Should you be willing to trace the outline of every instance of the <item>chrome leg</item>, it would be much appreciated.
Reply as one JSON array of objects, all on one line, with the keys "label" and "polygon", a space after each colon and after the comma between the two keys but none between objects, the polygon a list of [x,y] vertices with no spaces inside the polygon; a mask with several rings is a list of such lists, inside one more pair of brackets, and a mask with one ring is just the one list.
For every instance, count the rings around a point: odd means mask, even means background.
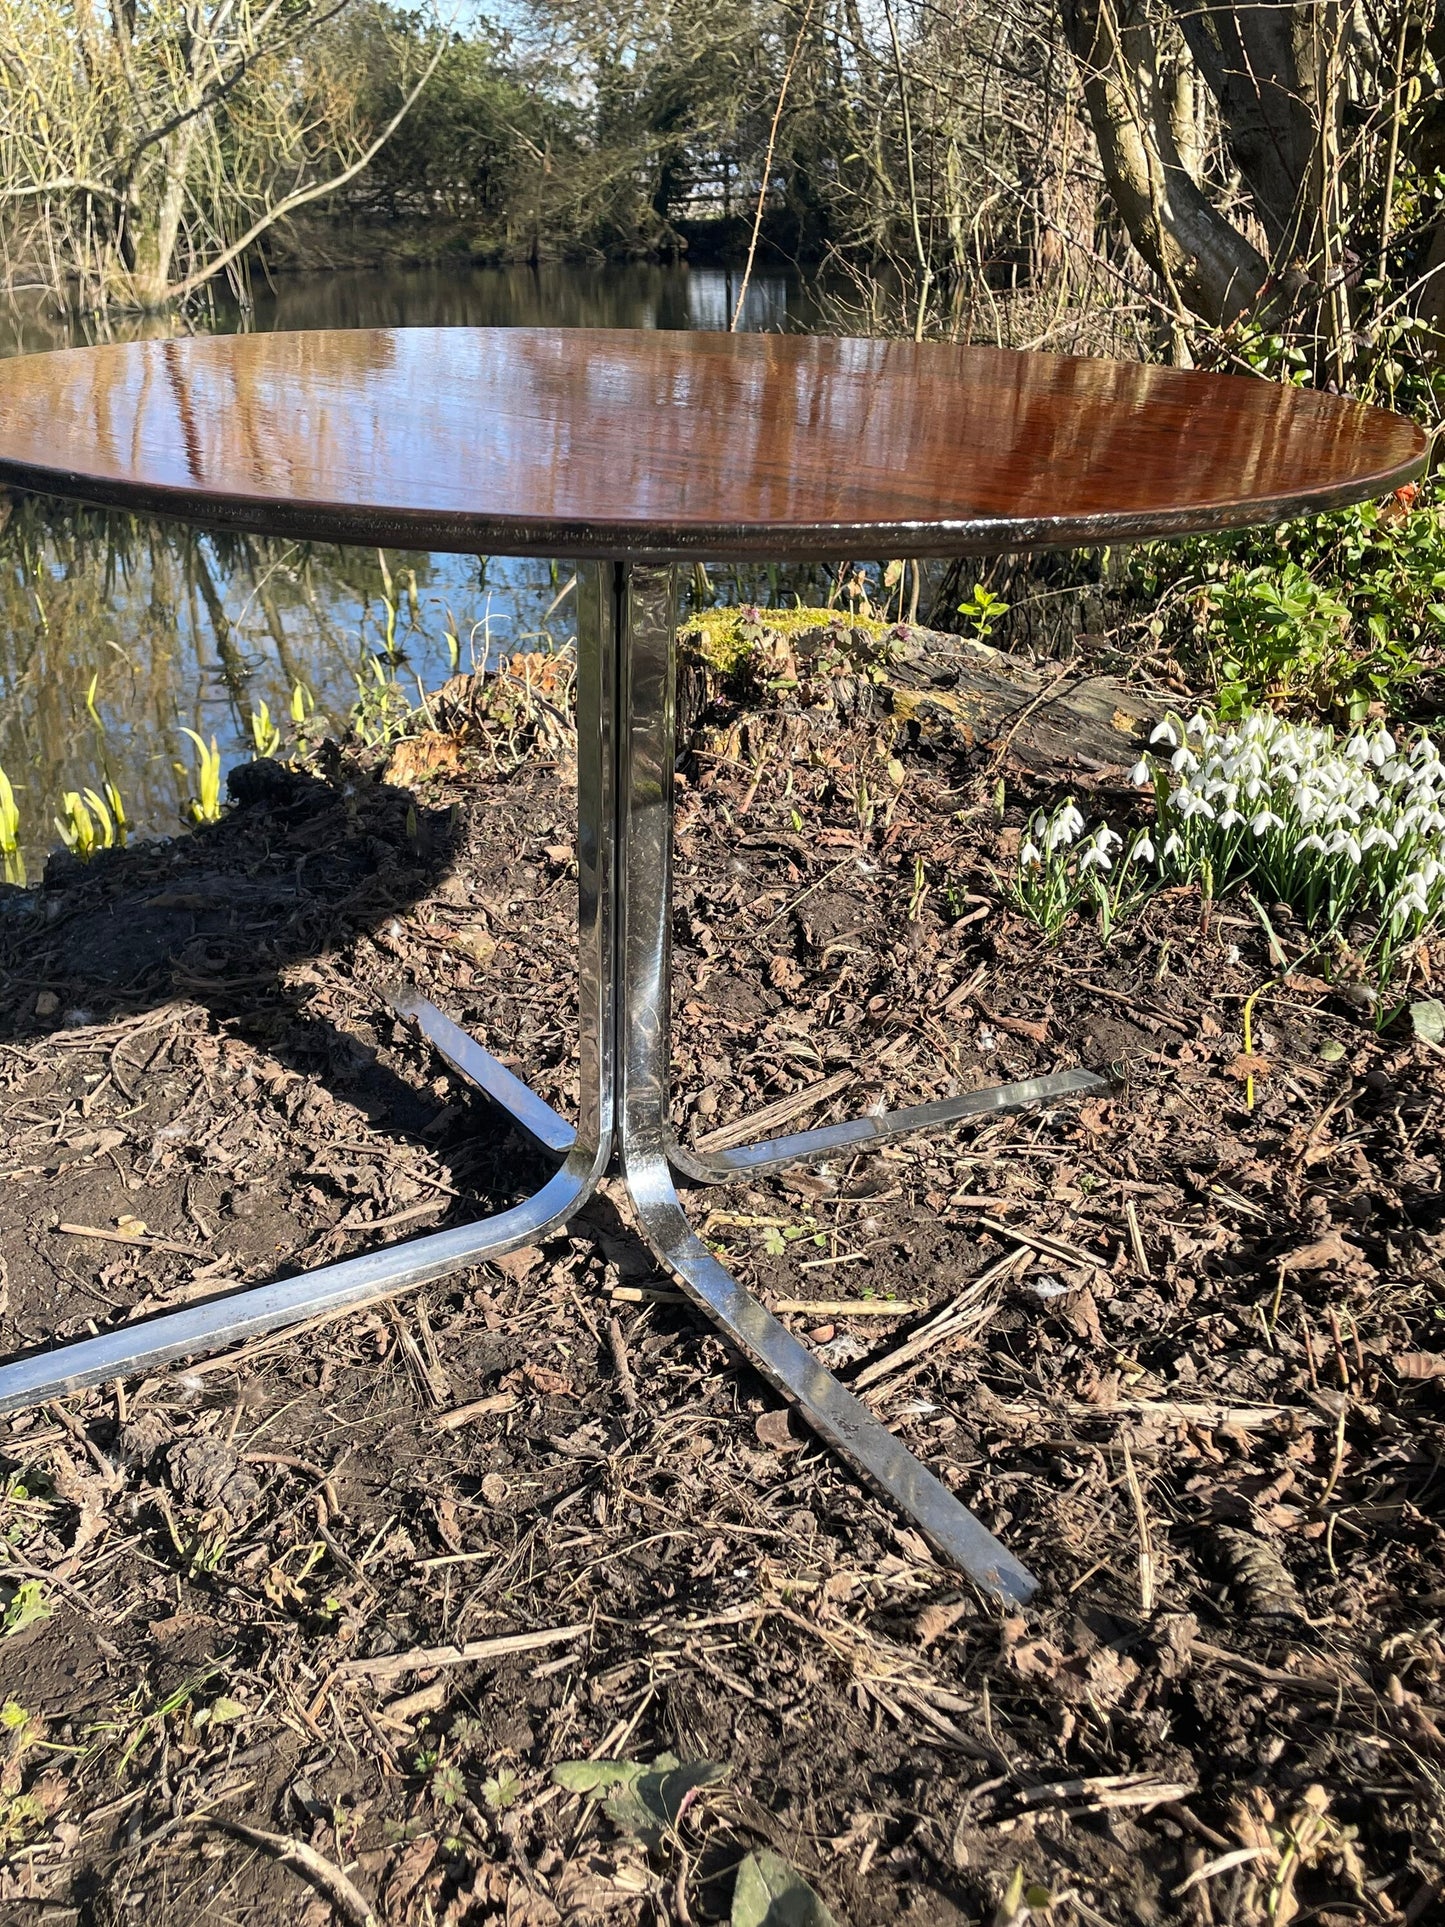
[{"label": "chrome leg", "polygon": [[563,1165],[536,1195],[495,1216],[278,1281],[207,1300],[0,1366],[0,1414],[329,1314],[340,1314],[420,1286],[537,1240],[572,1216],[590,1195],[611,1160],[614,1140],[615,982],[614,878],[616,653],[610,587],[593,567],[583,571],[578,674],[578,770],[580,1107],[575,1132],[518,1079],[421,999],[400,992],[397,1007],[415,1018],[456,1068],[478,1083],[547,1148],[567,1153]]},{"label": "chrome leg", "polygon": [[705,1152],[673,1142],[667,1154],[674,1167],[698,1183],[720,1184],[773,1171],[971,1118],[1006,1114],[1061,1099],[1110,1089],[1108,1080],[1090,1071],[1072,1070],[838,1123],[717,1152]]},{"label": "chrome leg", "polygon": [[671,1175],[667,1093],[670,1021],[671,816],[675,733],[675,586],[672,572],[662,568],[612,566],[620,663],[617,867],[620,929],[619,992],[620,1133],[622,1171],[645,1236],[688,1294],[785,1397],[795,1400],[817,1433],[859,1467],[917,1523],[932,1542],[986,1590],[1012,1603],[1030,1598],[1037,1582],[991,1533],[711,1255],[692,1230],[681,1208]]}]

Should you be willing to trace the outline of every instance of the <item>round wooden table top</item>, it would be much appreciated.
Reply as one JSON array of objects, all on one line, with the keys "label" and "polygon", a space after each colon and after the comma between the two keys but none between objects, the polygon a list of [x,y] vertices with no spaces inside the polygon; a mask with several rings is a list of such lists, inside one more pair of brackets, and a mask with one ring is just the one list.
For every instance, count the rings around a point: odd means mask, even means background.
[{"label": "round wooden table top", "polygon": [[244,530],[401,547],[612,558],[902,556],[1084,545],[1268,521],[1388,492],[1422,469],[1426,439],[1413,423],[1374,407],[1247,377],[1221,377],[1154,366],[937,344],[774,335],[461,328],[280,333],[157,340],[33,355],[0,361],[0,480],[46,492]]}]

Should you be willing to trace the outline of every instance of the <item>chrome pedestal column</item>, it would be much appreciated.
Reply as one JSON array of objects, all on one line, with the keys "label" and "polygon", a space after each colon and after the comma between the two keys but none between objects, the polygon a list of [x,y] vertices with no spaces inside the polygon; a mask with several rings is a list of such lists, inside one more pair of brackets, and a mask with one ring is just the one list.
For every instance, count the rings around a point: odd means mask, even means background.
[{"label": "chrome pedestal column", "polygon": [[603,563],[580,569],[577,702],[580,1028],[580,1115],[575,1129],[467,1033],[409,988],[392,992],[393,1008],[416,1024],[438,1053],[562,1165],[534,1197],[489,1219],[122,1327],[0,1367],[0,1413],[311,1319],[376,1302],[535,1241],[571,1218],[610,1168],[624,1183],[644,1237],[690,1298],[825,1439],[914,1520],[933,1544],[986,1591],[1015,1603],[1031,1596],[1036,1581],[993,1535],[717,1261],[693,1232],[678,1197],[673,1172],[706,1184],[747,1177],[972,1116],[996,1114],[1104,1088],[1106,1080],[1077,1070],[705,1155],[677,1146],[669,1124],[671,851],[675,723],[676,580],[671,568]]}]

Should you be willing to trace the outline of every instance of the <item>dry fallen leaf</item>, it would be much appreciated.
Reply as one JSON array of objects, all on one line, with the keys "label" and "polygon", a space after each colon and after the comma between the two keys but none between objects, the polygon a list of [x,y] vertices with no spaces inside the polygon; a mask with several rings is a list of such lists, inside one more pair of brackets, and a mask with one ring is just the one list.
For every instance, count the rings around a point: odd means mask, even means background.
[{"label": "dry fallen leaf", "polygon": [[526,1377],[538,1391],[547,1396],[573,1397],[572,1381],[560,1373],[545,1367],[529,1365],[524,1368]]},{"label": "dry fallen leaf", "polygon": [[1346,1265],[1354,1254],[1344,1242],[1338,1230],[1333,1229],[1322,1237],[1285,1255],[1278,1260],[1278,1267],[1281,1274],[1289,1272],[1319,1272],[1335,1265]]},{"label": "dry fallen leaf", "polygon": [[468,957],[481,968],[487,968],[495,957],[498,942],[480,925],[470,925],[451,932],[447,939],[450,948]]},{"label": "dry fallen leaf", "polygon": [[950,1603],[929,1605],[919,1612],[914,1621],[914,1632],[920,1646],[927,1647],[952,1628],[969,1610],[968,1604],[962,1600]]},{"label": "dry fallen leaf", "polygon": [[1272,1070],[1268,1060],[1256,1053],[1247,1053],[1241,1052],[1226,1066],[1227,1074],[1241,1082],[1245,1081],[1251,1077],[1258,1079],[1268,1076]]},{"label": "dry fallen leaf", "polygon": [[412,788],[446,775],[454,775],[460,772],[462,762],[460,745],[456,738],[435,732],[424,732],[398,744],[390,755],[384,771],[384,781],[400,788]]},{"label": "dry fallen leaf", "polygon": [[1396,1373],[1403,1379],[1424,1380],[1445,1377],[1445,1354],[1413,1352],[1392,1354],[1391,1363]]}]

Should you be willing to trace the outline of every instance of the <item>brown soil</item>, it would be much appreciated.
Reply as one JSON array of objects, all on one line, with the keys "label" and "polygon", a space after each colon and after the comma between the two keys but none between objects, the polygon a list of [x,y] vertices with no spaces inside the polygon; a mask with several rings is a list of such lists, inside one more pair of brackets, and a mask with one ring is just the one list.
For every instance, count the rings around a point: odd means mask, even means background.
[{"label": "brown soil", "polygon": [[[768,1846],[808,1877],[840,1923],[1079,1922],[1428,1921],[1445,1879],[1441,1481],[1445,1410],[1441,1053],[1370,1028],[1307,975],[1267,991],[1256,1008],[1253,1109],[1241,1065],[1243,999],[1275,974],[1248,908],[1160,896],[1107,947],[1084,925],[1054,949],[1004,905],[993,874],[1033,793],[1011,786],[1001,827],[990,755],[902,745],[818,706],[721,718],[683,767],[676,922],[678,1123],[691,1136],[844,1070],[854,1083],[798,1122],[1082,1063],[1118,1071],[1116,1096],[943,1134],[744,1190],[692,1194],[692,1217],[765,1300],[902,1302],[895,1316],[788,1315],[846,1379],[897,1347],[931,1310],[962,1296],[965,1328],[868,1388],[883,1417],[1045,1580],[1030,1610],[1003,1617],[932,1560],[922,1539],[801,1430],[662,1278],[609,1195],[551,1242],[384,1308],[0,1423],[10,1623],[51,1610],[0,1640],[0,1920],[151,1923],[377,1920],[459,1927],[726,1920],[741,1855]],[[225,821],[184,841],[111,854],[1,902],[7,1349],[495,1210],[537,1184],[544,1168],[386,1012],[381,987],[402,973],[564,1105],[574,1079],[570,769],[563,733],[473,716],[465,752],[408,750],[415,803],[360,753],[306,776],[257,765]],[[550,1781],[560,1761],[663,1753],[728,1767],[652,1849]],[[413,1649],[531,1631],[554,1642],[440,1670],[407,1662]]]}]

